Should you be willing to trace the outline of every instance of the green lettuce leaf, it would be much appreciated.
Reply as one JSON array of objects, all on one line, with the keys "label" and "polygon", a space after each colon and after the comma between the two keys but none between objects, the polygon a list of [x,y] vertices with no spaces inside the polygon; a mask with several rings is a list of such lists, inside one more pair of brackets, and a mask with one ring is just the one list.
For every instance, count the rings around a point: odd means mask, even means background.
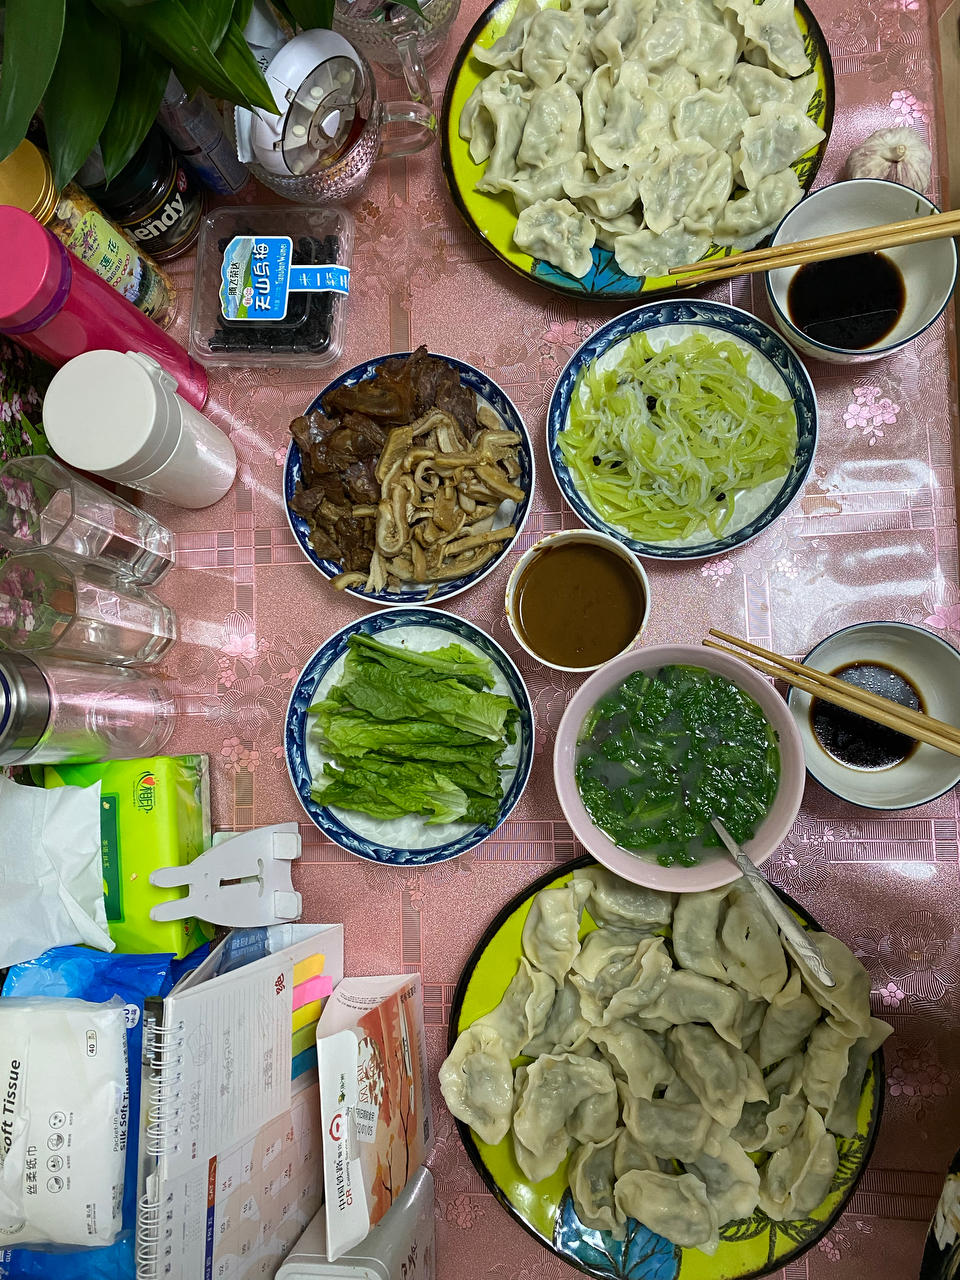
[{"label": "green lettuce leaf", "polygon": [[477,690],[493,687],[494,681],[493,670],[489,661],[454,643],[435,650],[418,652],[387,645],[364,634],[358,633],[349,638],[351,656],[361,660],[375,661],[390,670],[409,673],[413,669],[431,678],[454,678]]},{"label": "green lettuce leaf", "polygon": [[346,671],[341,690],[351,704],[384,721],[424,718],[474,733],[490,740],[503,739],[509,715],[517,709],[508,697],[473,690],[456,680],[427,680],[399,674],[378,665],[368,664],[363,667],[362,673]]},{"label": "green lettuce leaf", "polygon": [[366,769],[352,762],[340,770],[328,763],[324,765],[324,778],[331,781],[320,780],[312,789],[312,795],[319,803],[367,812],[379,817],[388,816],[385,810],[392,806],[397,811],[389,816],[397,816],[401,813],[416,813],[424,815],[428,825],[458,821],[467,811],[467,798],[463,790],[443,774],[435,774],[426,766],[385,762],[383,771]]}]

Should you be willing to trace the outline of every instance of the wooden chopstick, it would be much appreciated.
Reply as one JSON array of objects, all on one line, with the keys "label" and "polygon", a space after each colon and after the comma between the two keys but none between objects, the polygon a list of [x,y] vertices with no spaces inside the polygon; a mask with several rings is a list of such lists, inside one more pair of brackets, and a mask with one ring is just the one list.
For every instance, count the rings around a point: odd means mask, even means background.
[{"label": "wooden chopstick", "polygon": [[746,662],[757,670],[794,686],[814,696],[954,755],[960,756],[960,731],[957,727],[868,691],[722,631],[711,629],[710,635],[728,643],[724,644],[705,638],[703,644]]},{"label": "wooden chopstick", "polygon": [[681,277],[677,283],[685,286],[737,276],[848,256],[960,235],[960,211],[948,211],[944,213],[830,235],[672,268],[668,274]]}]

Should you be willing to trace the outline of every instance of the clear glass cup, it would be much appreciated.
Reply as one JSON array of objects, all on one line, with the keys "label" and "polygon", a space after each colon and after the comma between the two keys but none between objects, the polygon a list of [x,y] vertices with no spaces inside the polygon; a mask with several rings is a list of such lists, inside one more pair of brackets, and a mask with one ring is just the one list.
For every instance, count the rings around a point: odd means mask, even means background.
[{"label": "clear glass cup", "polygon": [[404,4],[386,3],[382,0],[335,0],[333,26],[372,62],[394,75],[402,75],[412,98],[430,104],[432,97],[425,66],[430,64],[444,47],[460,6],[460,0],[421,0],[422,18]]},{"label": "clear glass cup", "polygon": [[[301,173],[287,175],[271,172],[255,161],[249,164],[252,172],[264,185],[291,200],[309,204],[341,202],[361,191],[376,160],[412,154],[428,146],[435,138],[436,120],[429,91],[416,102],[381,102],[374,76],[367,59],[357,50],[356,62],[338,56],[317,67],[315,77],[305,80],[294,100],[289,117],[309,145],[324,150],[325,140],[321,131],[334,127],[343,138],[338,144],[327,147],[317,163]],[[322,113],[311,114],[311,94],[315,87],[330,113],[321,119]],[[342,83],[342,108],[336,108],[336,82]],[[301,107],[302,115],[296,116],[292,107]],[[352,127],[348,130],[343,126],[352,118]],[[322,84],[328,78],[333,84]]]},{"label": "clear glass cup", "polygon": [[162,678],[151,673],[88,662],[67,661],[56,655],[0,654],[0,763],[86,762],[154,756],[162,752],[175,728],[176,708],[172,695]]},{"label": "clear glass cup", "polygon": [[146,586],[157,584],[175,563],[175,535],[146,513],[90,481],[82,478],[49,456],[30,456],[11,459],[0,470],[0,545],[11,553],[44,548],[62,550],[121,573]]},{"label": "clear glass cup", "polygon": [[123,666],[156,664],[178,637],[174,612],[151,594],[120,575],[98,565],[89,565],[67,553],[44,550],[13,555],[0,568],[0,643],[10,649],[30,653],[54,652],[60,656]]}]

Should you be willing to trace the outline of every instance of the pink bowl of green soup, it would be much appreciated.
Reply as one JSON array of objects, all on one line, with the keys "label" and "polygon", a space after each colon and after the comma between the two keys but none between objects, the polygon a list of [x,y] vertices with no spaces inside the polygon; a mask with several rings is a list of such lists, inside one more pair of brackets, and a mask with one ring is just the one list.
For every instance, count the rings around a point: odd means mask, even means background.
[{"label": "pink bowl of green soup", "polygon": [[771,684],[738,659],[697,645],[662,645],[622,654],[601,667],[574,694],[559,725],[554,751],[554,777],[561,808],[576,837],[599,862],[631,882],[665,891],[684,892],[715,888],[738,879],[740,872],[721,846],[709,818],[718,816],[754,863],[765,863],[791,830],[803,796],[805,768],[801,738],[789,708]]}]

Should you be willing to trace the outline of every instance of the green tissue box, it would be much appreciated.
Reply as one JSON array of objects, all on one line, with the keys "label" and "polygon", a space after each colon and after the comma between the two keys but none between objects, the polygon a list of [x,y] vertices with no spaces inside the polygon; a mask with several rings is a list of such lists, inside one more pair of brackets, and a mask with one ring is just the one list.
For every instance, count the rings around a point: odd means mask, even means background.
[{"label": "green tissue box", "polygon": [[61,764],[44,767],[44,787],[101,785],[101,833],[105,900],[109,931],[119,951],[137,953],[171,952],[181,958],[214,935],[212,927],[194,919],[163,922],[152,921],[149,908],[183,895],[183,891],[156,888],[149,883],[149,872],[162,867],[186,865],[211,846],[211,828],[208,761],[204,754],[83,764]]}]

